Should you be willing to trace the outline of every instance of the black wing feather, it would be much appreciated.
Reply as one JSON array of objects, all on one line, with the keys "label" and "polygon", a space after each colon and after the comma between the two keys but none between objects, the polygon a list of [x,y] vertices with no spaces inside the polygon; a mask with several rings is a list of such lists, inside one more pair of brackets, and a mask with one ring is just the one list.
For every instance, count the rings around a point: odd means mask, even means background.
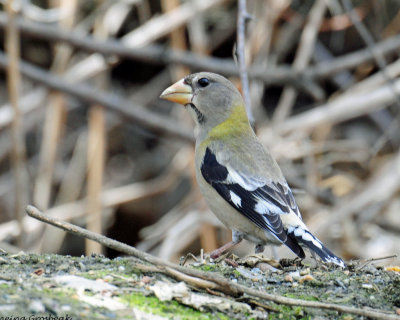
[{"label": "black wing feather", "polygon": [[[203,162],[201,166],[201,172],[205,180],[234,208],[262,229],[270,231],[274,236],[287,246],[300,257],[304,258],[304,252],[298,244],[296,240],[284,230],[281,218],[276,212],[268,212],[263,215],[255,211],[258,197],[270,203],[276,207],[284,214],[290,212],[290,208],[285,200],[283,186],[276,184],[273,188],[269,186],[265,185],[252,191],[247,190],[237,183],[226,183],[229,173],[226,167],[218,163],[215,155],[207,147]],[[240,205],[235,204],[231,196],[232,191],[241,199]]]}]

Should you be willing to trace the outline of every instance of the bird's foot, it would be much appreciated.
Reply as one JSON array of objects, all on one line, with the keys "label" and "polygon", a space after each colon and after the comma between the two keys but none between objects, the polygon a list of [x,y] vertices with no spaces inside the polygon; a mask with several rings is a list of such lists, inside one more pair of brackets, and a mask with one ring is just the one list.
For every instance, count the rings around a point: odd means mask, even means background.
[{"label": "bird's foot", "polygon": [[277,249],[277,247],[272,245],[271,248],[271,252],[274,259],[274,260],[279,261],[279,257]]},{"label": "bird's foot", "polygon": [[286,259],[288,258],[281,259],[279,260],[280,266],[284,268],[284,267],[295,266],[302,266],[302,259],[298,257],[297,257],[293,259]]}]

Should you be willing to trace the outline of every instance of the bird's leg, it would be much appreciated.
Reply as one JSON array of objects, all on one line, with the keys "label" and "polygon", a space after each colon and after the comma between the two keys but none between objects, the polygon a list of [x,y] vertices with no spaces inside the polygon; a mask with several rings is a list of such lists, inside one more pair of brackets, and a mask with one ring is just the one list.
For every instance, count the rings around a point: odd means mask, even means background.
[{"label": "bird's leg", "polygon": [[271,246],[271,251],[272,255],[275,260],[279,261],[279,257],[278,252],[276,246],[271,245],[273,246]]},{"label": "bird's leg", "polygon": [[256,244],[255,249],[255,254],[258,254],[263,253],[265,248],[264,249],[264,245],[260,244]]},{"label": "bird's leg", "polygon": [[317,260],[317,259],[316,255],[314,251],[310,250],[312,257],[316,262]]},{"label": "bird's leg", "polygon": [[210,253],[210,257],[213,259],[215,259],[219,257],[224,253],[229,250],[236,245],[241,242],[243,238],[243,234],[235,230],[232,230],[232,241],[229,242],[219,248],[216,249]]},{"label": "bird's leg", "polygon": [[217,259],[219,257],[224,253],[229,250],[237,244],[233,241],[231,241],[227,243],[219,248],[216,249],[210,253],[210,257],[213,259]]}]

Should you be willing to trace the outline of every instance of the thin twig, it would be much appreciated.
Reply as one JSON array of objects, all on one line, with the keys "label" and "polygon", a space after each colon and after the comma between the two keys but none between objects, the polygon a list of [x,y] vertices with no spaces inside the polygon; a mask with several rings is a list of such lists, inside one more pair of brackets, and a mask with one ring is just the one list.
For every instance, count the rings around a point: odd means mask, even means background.
[{"label": "thin twig", "polygon": [[180,281],[183,281],[197,288],[204,289],[218,289],[218,285],[214,282],[202,279],[200,279],[196,277],[190,276],[182,272],[178,271],[173,268],[167,267],[166,269],[167,273],[175,278]]},{"label": "thin twig", "polygon": [[370,262],[384,260],[389,259],[396,258],[399,256],[396,254],[392,254],[394,255],[384,256],[385,257],[371,258],[366,261],[366,262]]},{"label": "thin twig", "polygon": [[245,53],[245,34],[246,22],[250,16],[247,11],[246,0],[239,0],[238,3],[237,33],[237,55],[243,94],[246,109],[250,124],[254,125],[254,118],[251,106],[251,100],[250,96],[249,83],[247,71]]},{"label": "thin twig", "polygon": [[399,256],[396,254],[391,254],[393,255],[383,256],[384,257],[371,258],[364,261],[364,263],[368,263],[376,261],[391,259],[396,258]]},{"label": "thin twig", "polygon": [[25,209],[30,216],[41,221],[62,229],[70,233],[99,242],[105,246],[138,258],[151,264],[153,264],[160,268],[169,268],[189,276],[194,277],[213,282],[217,285],[215,288],[227,294],[235,296],[242,294],[246,294],[250,296],[272,301],[279,304],[325,309],[337,311],[343,313],[347,313],[379,319],[399,320],[398,316],[381,312],[377,310],[367,308],[363,309],[342,305],[326,303],[290,298],[264,292],[241,285],[228,280],[213,272],[208,272],[192,269],[174,264],[141,251],[133,247],[106,237],[102,235],[91,232],[75,225],[52,218],[42,213],[33,206],[29,206]]},{"label": "thin twig", "polygon": [[133,266],[134,268],[144,272],[161,273],[169,276],[176,279],[178,281],[183,281],[190,285],[190,286],[194,287],[198,289],[216,289],[218,286],[214,282],[205,280],[195,277],[186,275],[186,274],[169,267],[164,268],[151,265],[146,265],[138,263],[133,262]]},{"label": "thin twig", "polygon": [[397,255],[395,254],[393,255],[392,255],[381,257],[375,258],[371,258],[365,261],[363,264],[356,268],[357,272],[358,271],[362,269],[366,266],[372,262],[377,261],[389,259],[397,258]]}]

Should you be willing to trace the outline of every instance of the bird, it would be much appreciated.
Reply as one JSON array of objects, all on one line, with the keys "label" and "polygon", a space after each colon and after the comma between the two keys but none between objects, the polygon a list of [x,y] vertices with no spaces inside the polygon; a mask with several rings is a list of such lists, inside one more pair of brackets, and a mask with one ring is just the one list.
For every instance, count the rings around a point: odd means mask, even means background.
[{"label": "bird", "polygon": [[210,256],[215,259],[245,239],[255,244],[255,254],[262,253],[265,245],[285,245],[301,259],[305,258],[304,248],[308,248],[314,257],[315,253],[325,262],[345,267],[344,261],[329,250],[317,237],[313,235],[304,223],[292,192],[282,172],[274,158],[258,139],[249,122],[242,96],[233,83],[221,75],[208,72],[201,72],[188,75],[163,91],[160,98],[183,105],[189,112],[195,123],[195,164],[196,178],[201,192],[211,210],[226,227],[232,230],[232,241],[213,251]]}]

